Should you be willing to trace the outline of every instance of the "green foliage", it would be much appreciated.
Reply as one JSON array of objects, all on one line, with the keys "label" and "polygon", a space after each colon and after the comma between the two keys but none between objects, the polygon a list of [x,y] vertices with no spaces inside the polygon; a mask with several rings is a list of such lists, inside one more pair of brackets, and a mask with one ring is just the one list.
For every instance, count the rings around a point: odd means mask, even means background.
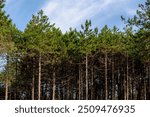
[{"label": "green foliage", "polygon": [[11,18],[10,20],[8,14],[7,16],[4,10],[3,12],[4,4],[4,0],[1,0],[0,3],[0,54],[9,53],[12,51],[13,51],[14,47],[14,44],[12,38],[12,30],[14,26],[12,25]]},{"label": "green foliage", "polygon": [[44,53],[44,49],[46,46],[47,41],[46,38],[47,38],[46,33],[48,30],[52,30],[49,28],[51,28],[54,26],[49,24],[51,23],[48,22],[48,17],[44,15],[42,10],[40,11],[39,11],[37,16],[33,15],[31,20],[30,21],[27,25],[27,28],[25,29],[24,36],[24,43],[26,44],[24,44],[26,48],[24,49],[27,51],[32,51],[35,55],[37,52]]},{"label": "green foliage", "polygon": [[81,25],[81,30],[79,34],[80,38],[79,43],[80,43],[79,48],[80,48],[80,52],[83,54],[90,54],[91,52],[96,50],[97,48],[97,41],[96,43],[97,39],[96,36],[97,38],[98,28],[95,28],[94,30],[91,28],[92,24],[91,25],[91,20],[86,20],[84,25]]}]

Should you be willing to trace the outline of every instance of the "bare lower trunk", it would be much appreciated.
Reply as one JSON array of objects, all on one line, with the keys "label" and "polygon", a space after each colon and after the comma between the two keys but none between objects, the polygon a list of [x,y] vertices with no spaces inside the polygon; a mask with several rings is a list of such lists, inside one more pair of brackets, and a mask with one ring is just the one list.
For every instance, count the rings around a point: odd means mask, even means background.
[{"label": "bare lower trunk", "polygon": [[40,100],[41,96],[41,54],[39,54],[39,65],[38,78],[38,100]]},{"label": "bare lower trunk", "polygon": [[35,90],[34,86],[35,76],[34,78],[34,74],[33,72],[32,81],[32,100],[34,100],[34,88]]},{"label": "bare lower trunk", "polygon": [[118,63],[117,74],[117,99],[120,99],[120,92],[121,88],[120,83],[120,72],[119,63],[119,59],[118,61],[117,65]]},{"label": "bare lower trunk", "polygon": [[83,82],[82,71],[82,67],[81,65],[80,72],[80,81],[81,85],[80,86],[81,90],[80,88],[81,92],[81,96],[80,97],[82,101],[83,97]]},{"label": "bare lower trunk", "polygon": [[145,65],[146,73],[146,78],[144,80],[144,93],[145,97],[144,95],[145,101],[147,98],[147,87],[146,89],[147,85],[147,82],[146,82],[148,79],[148,66]]},{"label": "bare lower trunk", "polygon": [[5,87],[5,100],[8,100],[8,78],[6,76]]},{"label": "bare lower trunk", "polygon": [[107,77],[108,75],[107,68],[107,62],[108,56],[106,52],[105,55],[105,100],[107,100],[108,96],[107,81]]},{"label": "bare lower trunk", "polygon": [[124,95],[124,100],[127,100],[127,82],[126,84],[127,79],[126,74],[127,76],[126,71],[123,76],[123,83]]},{"label": "bare lower trunk", "polygon": [[112,57],[112,100],[115,100],[115,84],[114,71],[114,57]]},{"label": "bare lower trunk", "polygon": [[134,63],[134,58],[132,61],[132,73],[131,86],[131,99],[134,100],[134,90],[133,92],[134,86],[134,82],[135,76]]},{"label": "bare lower trunk", "polygon": [[86,100],[88,100],[88,55],[86,53]]},{"label": "bare lower trunk", "polygon": [[147,95],[146,92],[147,94],[146,87],[146,79],[144,79],[144,100],[146,100]]},{"label": "bare lower trunk", "polygon": [[5,100],[8,100],[8,81],[9,77],[8,79],[9,73],[9,69],[10,65],[9,60],[9,56],[6,56],[7,58],[6,57],[7,61],[7,69],[6,67],[7,70],[5,82]]},{"label": "bare lower trunk", "polygon": [[127,68],[126,75],[126,100],[128,100],[129,94],[129,68],[128,57],[128,53],[127,56],[127,66],[126,70]]},{"label": "bare lower trunk", "polygon": [[82,84],[81,79],[81,64],[79,62],[79,84],[78,82],[79,86],[79,100],[81,100],[81,82]]},{"label": "bare lower trunk", "polygon": [[91,73],[92,71],[91,76],[92,74],[91,79],[91,100],[94,99],[94,69],[92,64]]},{"label": "bare lower trunk", "polygon": [[53,74],[53,93],[52,100],[55,100],[57,98],[55,97],[56,91],[56,76],[55,67],[54,65]]},{"label": "bare lower trunk", "polygon": [[150,62],[147,69],[149,70],[147,70],[148,72],[148,81],[149,89],[148,87],[149,93],[149,97],[148,97],[150,101]]},{"label": "bare lower trunk", "polygon": [[[70,88],[69,77],[67,79],[67,100],[71,99],[70,98]],[[73,94],[72,93],[72,95],[73,95]]]}]

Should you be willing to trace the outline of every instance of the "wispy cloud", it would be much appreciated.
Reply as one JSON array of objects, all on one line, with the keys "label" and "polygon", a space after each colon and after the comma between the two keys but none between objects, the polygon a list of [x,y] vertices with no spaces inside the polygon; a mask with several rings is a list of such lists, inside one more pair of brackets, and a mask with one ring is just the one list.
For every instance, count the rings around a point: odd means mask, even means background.
[{"label": "wispy cloud", "polygon": [[129,16],[134,16],[136,14],[136,10],[138,9],[132,8],[134,9],[128,8],[127,7],[126,12]]},{"label": "wispy cloud", "polygon": [[[114,3],[118,2],[122,2],[125,0],[52,0],[50,1],[41,8],[44,10],[45,14],[49,16],[50,20],[52,23],[56,23],[56,26],[60,27],[63,31],[65,31],[70,27],[75,27],[80,24],[83,20],[89,19],[96,15],[100,13],[104,13],[102,12],[110,7],[108,6],[114,5]],[[109,10],[111,10],[110,8]]]},{"label": "wispy cloud", "polygon": [[[96,26],[103,24],[108,24],[108,22],[114,24],[113,21],[117,19],[115,19],[117,16],[120,21],[119,16],[123,15],[132,16],[134,13],[134,9],[133,11],[131,6],[135,2],[131,2],[131,0],[47,0],[40,2],[36,0],[17,0],[19,1],[13,0],[6,0],[6,5],[5,10],[6,8],[7,12],[15,22],[22,29],[24,28],[27,22],[31,16],[31,14],[35,14],[38,10],[43,9],[45,13],[49,18],[52,23],[56,23],[56,26],[62,28],[60,29],[64,32],[70,28],[71,27],[77,28],[78,27],[87,19],[92,19],[92,23]],[[136,0],[139,1],[141,0]]]},{"label": "wispy cloud", "polygon": [[7,5],[12,3],[14,1],[12,0],[6,0],[5,4]]}]

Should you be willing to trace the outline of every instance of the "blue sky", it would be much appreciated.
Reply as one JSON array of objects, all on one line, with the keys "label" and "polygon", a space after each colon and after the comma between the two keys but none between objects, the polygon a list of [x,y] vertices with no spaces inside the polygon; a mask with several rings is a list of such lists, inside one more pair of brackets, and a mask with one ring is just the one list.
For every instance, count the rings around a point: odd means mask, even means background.
[{"label": "blue sky", "polygon": [[6,4],[5,9],[6,13],[10,15],[10,17],[19,29],[23,31],[32,16],[32,14],[36,14],[38,11],[42,9],[49,18],[51,23],[55,23],[57,27],[61,27],[59,28],[64,32],[68,30],[70,26],[71,27],[80,29],[80,25],[87,19],[91,19],[93,27],[98,27],[101,29],[106,23],[109,27],[113,27],[115,24],[118,28],[122,29],[124,26],[123,22],[121,21],[120,16],[122,15],[125,17],[132,17],[136,12],[139,3],[143,3],[147,0],[6,0]]}]

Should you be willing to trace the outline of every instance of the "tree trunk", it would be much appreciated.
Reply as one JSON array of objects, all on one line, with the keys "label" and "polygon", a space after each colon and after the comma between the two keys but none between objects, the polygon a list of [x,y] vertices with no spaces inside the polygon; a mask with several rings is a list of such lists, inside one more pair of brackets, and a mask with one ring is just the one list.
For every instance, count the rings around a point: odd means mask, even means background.
[{"label": "tree trunk", "polygon": [[114,55],[112,58],[112,100],[115,100],[115,84],[114,71]]},{"label": "tree trunk", "polygon": [[82,70],[82,65],[80,65],[81,69],[80,67],[80,85],[81,83],[80,87],[81,89],[80,88],[81,94],[80,98],[82,101],[83,97],[83,83]]},{"label": "tree trunk", "polygon": [[[69,76],[67,79],[67,83],[66,81],[67,85],[67,100],[71,99],[70,98],[70,87]],[[72,87],[71,86],[71,88],[72,88]],[[73,96],[73,93],[72,94]]]},{"label": "tree trunk", "polygon": [[33,72],[32,81],[32,100],[34,100],[34,92],[35,86],[34,88],[35,77]]},{"label": "tree trunk", "polygon": [[131,99],[134,100],[134,84],[135,76],[134,63],[134,58],[132,61],[132,73],[131,86]]},{"label": "tree trunk", "polygon": [[86,53],[86,100],[88,100],[88,55]]},{"label": "tree trunk", "polygon": [[108,56],[106,52],[105,55],[105,99],[106,101],[108,97],[108,93],[107,82],[107,78],[108,76],[107,65],[108,67],[107,62]]},{"label": "tree trunk", "polygon": [[56,95],[56,74],[55,67],[54,65],[53,72],[53,93],[52,100],[55,100],[56,99],[55,95],[56,97],[55,93]]},{"label": "tree trunk", "polygon": [[81,100],[81,82],[82,84],[81,80],[81,76],[82,78],[81,73],[81,64],[79,62],[79,100]]},{"label": "tree trunk", "polygon": [[123,83],[124,95],[124,100],[127,100],[127,77],[126,74],[127,76],[126,70],[125,72],[123,68]]},{"label": "tree trunk", "polygon": [[38,77],[38,100],[40,100],[41,96],[41,52],[39,55],[39,64],[38,62],[39,66]]},{"label": "tree trunk", "polygon": [[5,100],[8,100],[8,77],[6,75],[5,87]]},{"label": "tree trunk", "polygon": [[126,74],[126,100],[128,100],[129,94],[129,68],[128,57],[128,53],[127,56],[127,63],[125,64],[127,64],[126,68],[127,66],[126,71],[127,69]]},{"label": "tree trunk", "polygon": [[92,64],[91,71],[91,76],[92,74],[91,79],[91,100],[95,99],[94,98],[94,69]]},{"label": "tree trunk", "polygon": [[146,82],[148,78],[148,68],[145,64],[146,76],[144,79],[144,98],[146,101],[147,97],[147,88],[146,85],[147,87],[147,82]]},{"label": "tree trunk", "polygon": [[147,94],[146,87],[146,79],[144,77],[144,100],[146,100],[147,95],[146,92]]},{"label": "tree trunk", "polygon": [[121,88],[120,81],[120,72],[119,59],[117,63],[118,64],[117,69],[117,98],[119,101],[120,97],[120,92]]},{"label": "tree trunk", "polygon": [[148,75],[149,85],[148,83],[149,87],[148,89],[149,91],[149,100],[150,98],[150,62],[148,65]]},{"label": "tree trunk", "polygon": [[6,70],[7,70],[6,74],[5,85],[5,100],[8,100],[8,86],[9,80],[8,82],[9,76],[9,69],[10,65],[9,60],[9,56],[6,56],[7,58],[6,57],[7,61],[7,66]]}]

